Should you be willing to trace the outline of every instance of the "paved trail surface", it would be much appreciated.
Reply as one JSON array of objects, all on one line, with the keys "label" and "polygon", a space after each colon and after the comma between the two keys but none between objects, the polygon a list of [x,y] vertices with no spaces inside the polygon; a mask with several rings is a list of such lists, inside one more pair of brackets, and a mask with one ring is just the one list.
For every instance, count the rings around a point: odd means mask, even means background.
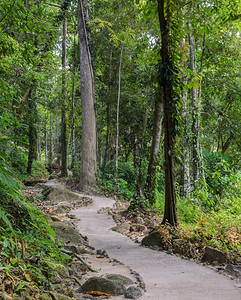
[{"label": "paved trail surface", "polygon": [[175,256],[169,255],[164,252],[156,251],[142,247],[138,244],[133,242],[129,238],[109,229],[116,226],[111,216],[106,214],[98,214],[97,211],[103,207],[112,207],[115,201],[106,197],[88,196],[94,200],[93,205],[77,209],[71,212],[79,218],[78,229],[83,235],[87,235],[91,245],[98,249],[106,250],[110,258],[119,260],[141,275],[146,285],[147,292],[139,299],[143,300],[147,299],[152,300],[241,300],[241,289],[235,286],[235,282],[224,276],[208,268],[190,261],[187,261]]}]

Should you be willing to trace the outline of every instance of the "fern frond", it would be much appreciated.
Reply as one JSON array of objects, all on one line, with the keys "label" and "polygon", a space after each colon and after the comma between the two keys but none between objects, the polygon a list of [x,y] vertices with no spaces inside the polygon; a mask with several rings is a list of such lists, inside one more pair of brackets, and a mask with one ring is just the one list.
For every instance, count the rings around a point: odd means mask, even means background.
[{"label": "fern frond", "polygon": [[10,230],[14,233],[14,230],[10,221],[8,218],[6,213],[1,209],[0,212],[0,219],[7,225]]},{"label": "fern frond", "polygon": [[11,176],[7,170],[1,167],[0,168],[0,182],[4,187],[5,185],[8,189],[12,190],[16,190],[20,188],[20,184]]}]

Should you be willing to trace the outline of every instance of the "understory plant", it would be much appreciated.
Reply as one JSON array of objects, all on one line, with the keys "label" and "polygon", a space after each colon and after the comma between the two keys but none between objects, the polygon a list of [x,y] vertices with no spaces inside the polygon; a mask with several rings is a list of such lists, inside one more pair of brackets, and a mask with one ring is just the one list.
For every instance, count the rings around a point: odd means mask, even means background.
[{"label": "understory plant", "polygon": [[4,300],[5,294],[12,295],[27,288],[33,291],[38,289],[39,286],[46,288],[51,285],[51,277],[60,264],[70,261],[70,257],[61,251],[61,244],[55,241],[55,233],[48,223],[43,214],[32,204],[28,203],[20,192],[21,188],[21,184],[13,177],[7,167],[2,157],[2,165],[0,168],[0,278],[1,290],[0,294]]}]

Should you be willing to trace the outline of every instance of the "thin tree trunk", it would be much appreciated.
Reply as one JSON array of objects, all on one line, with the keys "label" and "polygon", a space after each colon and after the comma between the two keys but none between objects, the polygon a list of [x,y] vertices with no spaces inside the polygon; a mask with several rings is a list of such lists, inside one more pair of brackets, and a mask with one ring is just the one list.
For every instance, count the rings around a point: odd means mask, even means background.
[{"label": "thin tree trunk", "polygon": [[80,183],[79,188],[84,191],[93,190],[96,186],[97,158],[97,140],[96,117],[95,109],[94,92],[94,82],[93,71],[91,61],[91,57],[88,44],[87,32],[86,28],[84,11],[83,2],[82,0],[78,0],[78,22],[79,44],[80,66],[81,88],[82,112],[82,142],[81,146],[82,152],[80,178]]},{"label": "thin tree trunk", "polygon": [[223,146],[222,144],[222,153],[224,154],[228,149],[232,141],[235,140],[235,136],[231,133],[231,134],[227,140],[224,144]]},{"label": "thin tree trunk", "polygon": [[53,144],[53,126],[52,115],[50,112],[50,125],[49,140],[49,155],[48,162],[50,170],[52,169],[53,162],[54,152],[53,147],[54,149]]},{"label": "thin tree trunk", "polygon": [[[195,188],[195,182],[201,178],[202,176],[201,168],[202,166],[201,160],[200,137],[200,121],[199,102],[198,91],[196,87],[192,87],[191,92],[192,115],[192,174],[194,185]],[[196,55],[195,42],[194,38],[192,34],[193,30],[190,21],[188,24],[188,28],[190,33],[188,35],[189,39],[190,53],[190,70],[195,74],[197,74],[196,65]],[[192,12],[192,6],[190,9],[190,15]],[[200,91],[200,96],[201,94],[201,89]],[[189,5],[192,5],[192,1],[191,4]]]},{"label": "thin tree trunk", "polygon": [[[202,103],[202,97],[201,99],[202,91],[202,74],[204,62],[205,46],[206,41],[205,34],[203,36],[202,50],[200,66],[200,77],[199,88],[198,95],[199,103]],[[201,177],[204,181],[205,179],[204,162],[202,149],[201,144],[202,143],[199,143],[199,147],[200,163],[200,171]]]},{"label": "thin tree trunk", "polygon": [[176,226],[178,222],[177,216],[176,195],[175,181],[174,170],[174,141],[173,130],[174,126],[172,116],[175,110],[174,104],[174,100],[172,96],[173,88],[171,79],[170,79],[172,75],[170,71],[173,67],[170,58],[170,36],[169,29],[168,18],[165,18],[165,0],[158,0],[158,13],[160,26],[161,36],[161,51],[162,65],[166,67],[166,71],[169,73],[162,77],[163,102],[164,106],[164,125],[165,129],[164,146],[165,164],[164,162],[165,170],[165,204],[164,215],[162,223],[164,224],[167,223],[173,226]]},{"label": "thin tree trunk", "polygon": [[61,151],[60,150],[59,136],[58,132],[59,120],[58,115],[56,110],[55,112],[55,126],[53,128],[53,138],[54,150],[54,154],[55,152],[56,156],[59,156]]},{"label": "thin tree trunk", "polygon": [[[188,125],[188,112],[187,114],[188,106],[188,93],[187,88],[185,91],[185,87],[187,87],[188,81],[188,80],[187,76],[183,73],[182,74],[182,80],[184,87],[182,90],[182,98],[183,104],[182,117],[184,128],[184,133],[182,141],[183,146],[182,147],[183,158],[182,162],[181,177],[181,196],[186,197],[188,197],[191,191],[190,165],[190,131]],[[188,68],[187,58],[188,52],[188,48],[186,44],[186,39],[183,43],[181,47],[184,51],[183,52],[182,62],[184,69]]]},{"label": "thin tree trunk", "polygon": [[[183,108],[182,117],[184,125],[184,134],[182,144],[183,142],[183,157],[181,175],[181,184],[182,188],[181,191],[181,195],[184,197],[188,197],[191,191],[190,170],[190,147],[189,132],[188,127],[187,112],[188,92],[183,90],[182,92],[183,104]],[[183,77],[183,81],[184,85],[187,85],[187,78],[184,74]]]},{"label": "thin tree trunk", "polygon": [[41,154],[42,150],[41,147],[41,143],[40,130],[38,132],[37,146],[38,156],[38,160],[41,161]]},{"label": "thin tree trunk", "polygon": [[[111,145],[110,141],[111,121],[111,100],[108,98],[106,106],[106,116],[107,120],[106,127],[107,127],[106,134],[106,138],[104,154],[102,169],[102,179],[106,178],[105,177],[105,172],[107,161],[107,159],[110,159],[110,154],[109,156]],[[109,79],[108,86],[108,96],[110,97],[112,72],[112,56],[113,52],[111,47],[110,58]]]},{"label": "thin tree trunk", "polygon": [[46,116],[45,120],[45,124],[44,137],[44,141],[45,145],[44,143],[45,147],[44,146],[45,153],[44,151],[45,155],[45,164],[49,163],[48,162],[48,139],[47,126],[48,118],[46,110],[45,111],[45,116]]},{"label": "thin tree trunk", "polygon": [[66,69],[66,47],[67,27],[67,20],[65,17],[63,24],[63,29],[62,50],[62,92],[61,123],[61,177],[66,177],[67,175],[67,147],[66,126],[66,112],[67,92]]},{"label": "thin tree trunk", "polygon": [[146,108],[143,119],[142,132],[141,145],[140,150],[140,154],[138,170],[137,183],[137,191],[139,195],[143,198],[144,198],[143,192],[142,189],[142,164],[144,149],[145,140],[145,136],[147,124],[148,108]]},{"label": "thin tree trunk", "polygon": [[134,121],[134,123],[136,123],[133,129],[132,141],[133,149],[133,158],[134,168],[137,169],[138,167],[138,160],[139,156],[138,151],[138,138],[137,134],[138,130],[138,123],[136,119],[132,121]]},{"label": "thin tree trunk", "polygon": [[75,133],[75,67],[73,71],[72,88],[72,125],[71,130],[72,148],[72,156],[71,169],[73,170],[75,167],[75,156],[76,150]]},{"label": "thin tree trunk", "polygon": [[16,114],[17,115],[17,119],[20,119],[25,105],[27,101],[30,96],[32,88],[33,87],[29,87],[26,91],[24,95],[23,100],[21,102]]},{"label": "thin tree trunk", "polygon": [[121,76],[122,60],[124,45],[124,41],[121,47],[120,58],[119,66],[118,81],[118,92],[117,105],[116,122],[116,161],[115,178],[117,181],[118,175],[118,161],[119,143],[119,109],[120,105],[121,87]]},{"label": "thin tree trunk", "polygon": [[156,174],[156,166],[158,154],[160,146],[160,142],[162,129],[163,115],[163,105],[158,98],[155,101],[154,121],[154,125],[152,137],[152,143],[151,147],[149,163],[148,168],[146,184],[146,198],[151,202],[149,203],[154,204],[154,193]]},{"label": "thin tree trunk", "polygon": [[202,51],[200,65],[200,72],[199,70],[200,78],[199,87],[198,96],[200,102],[201,100],[202,84],[202,77],[203,65],[204,61],[205,47],[205,41],[206,43],[205,37],[205,33],[203,36]]},{"label": "thin tree trunk", "polygon": [[28,102],[29,106],[28,105],[29,111],[29,134],[28,132],[29,140],[29,151],[28,156],[27,173],[31,175],[32,171],[32,167],[33,161],[37,159],[37,133],[36,124],[37,108],[35,100],[35,97],[31,96],[33,97],[30,97]]}]

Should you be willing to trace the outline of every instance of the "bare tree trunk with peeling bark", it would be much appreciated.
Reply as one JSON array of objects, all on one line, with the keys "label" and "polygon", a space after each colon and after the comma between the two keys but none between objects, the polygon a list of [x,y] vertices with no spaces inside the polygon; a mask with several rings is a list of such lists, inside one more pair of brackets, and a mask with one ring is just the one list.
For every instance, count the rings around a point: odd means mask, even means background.
[{"label": "bare tree trunk with peeling bark", "polygon": [[83,191],[87,191],[94,190],[96,187],[97,157],[97,140],[96,117],[95,109],[94,92],[94,82],[93,71],[91,61],[91,57],[89,48],[85,19],[85,10],[83,0],[78,0],[78,26],[79,44],[80,66],[81,88],[82,112],[82,142],[81,146],[82,154],[81,161],[80,180],[79,189]]}]

